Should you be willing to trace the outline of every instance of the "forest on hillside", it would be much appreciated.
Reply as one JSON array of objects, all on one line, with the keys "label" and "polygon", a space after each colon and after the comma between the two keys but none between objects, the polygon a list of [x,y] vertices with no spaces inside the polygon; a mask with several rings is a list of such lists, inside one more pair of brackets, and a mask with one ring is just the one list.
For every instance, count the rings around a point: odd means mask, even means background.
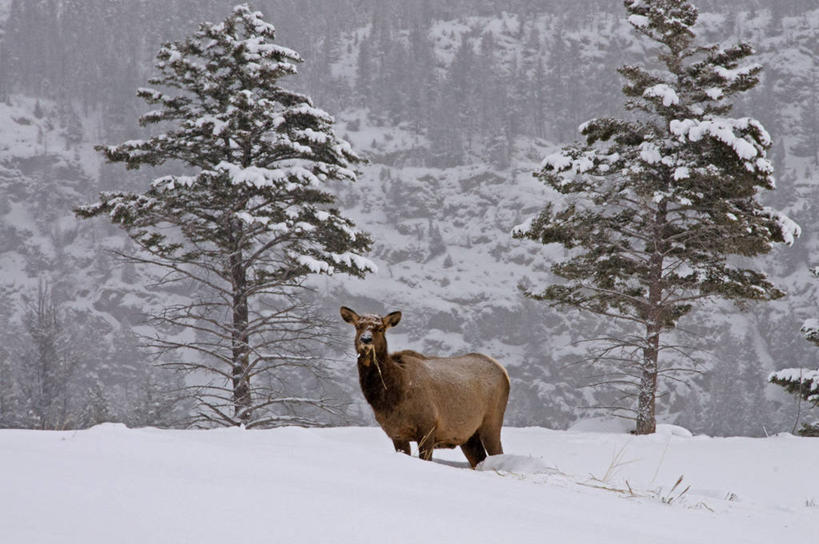
[{"label": "forest on hillside", "polygon": [[[276,42],[296,50],[305,58],[287,84],[336,117],[338,133],[368,159],[355,185],[338,189],[337,205],[374,238],[372,256],[380,271],[365,280],[340,277],[314,280],[311,302],[335,322],[340,304],[371,312],[403,311],[405,317],[390,344],[440,354],[473,351],[490,352],[508,368],[514,385],[506,424],[564,427],[612,400],[612,391],[583,387],[594,381],[582,364],[582,342],[607,332],[606,322],[525,299],[517,284],[548,281],[548,264],[555,252],[511,239],[510,230],[538,209],[545,195],[533,175],[546,155],[578,138],[577,126],[591,118],[622,110],[623,98],[616,66],[645,58],[651,53],[626,24],[621,3],[608,1],[259,0],[253,3],[277,29]],[[235,2],[217,0],[0,0],[0,264],[4,277],[0,285],[0,426],[81,427],[112,419],[134,425],[181,426],[191,406],[177,395],[187,377],[152,365],[155,359],[138,338],[153,331],[146,317],[168,297],[191,296],[183,287],[169,293],[156,289],[147,270],[119,260],[111,251],[132,251],[131,241],[103,221],[78,223],[70,210],[95,199],[99,191],[144,189],[151,177],[107,162],[92,148],[149,136],[151,129],[137,125],[147,106],[135,94],[155,74],[154,59],[162,43],[184,39],[202,22],[223,20]],[[670,384],[664,391],[660,417],[702,433],[757,435],[791,429],[807,408],[765,381],[769,372],[787,367],[816,367],[817,350],[799,335],[800,323],[815,313],[817,286],[808,269],[816,263],[816,174],[819,169],[819,40],[819,11],[811,0],[702,2],[698,33],[705,41],[750,41],[763,68],[760,85],[737,102],[736,113],[758,118],[774,138],[770,154],[778,185],[764,202],[786,212],[804,228],[794,247],[774,250],[760,265],[789,295],[770,304],[709,303],[680,327],[700,366],[689,384]],[[326,424],[373,422],[358,390],[349,331],[340,324],[316,356],[327,360],[319,376],[290,375],[293,396],[320,387],[336,408],[312,414]],[[42,376],[45,361],[52,365],[47,385]]]}]

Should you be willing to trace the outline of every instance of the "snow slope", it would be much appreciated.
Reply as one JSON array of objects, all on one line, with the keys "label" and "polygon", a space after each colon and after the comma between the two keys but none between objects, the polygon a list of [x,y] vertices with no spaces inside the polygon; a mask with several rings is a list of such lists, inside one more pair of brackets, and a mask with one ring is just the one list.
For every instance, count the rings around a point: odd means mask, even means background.
[{"label": "snow slope", "polygon": [[[506,455],[488,459],[483,471],[468,470],[459,450],[436,452],[437,464],[392,453],[389,441],[377,428],[171,431],[107,424],[79,432],[0,431],[0,518],[3,543],[222,543],[239,539],[244,542],[416,542],[420,540],[463,542],[681,543],[810,541],[817,517],[819,440],[780,436],[765,439],[688,437],[678,428],[666,427],[651,437],[531,428],[507,428],[504,432]],[[673,493],[669,489],[682,474],[685,481]],[[692,489],[679,496],[689,482]]]}]

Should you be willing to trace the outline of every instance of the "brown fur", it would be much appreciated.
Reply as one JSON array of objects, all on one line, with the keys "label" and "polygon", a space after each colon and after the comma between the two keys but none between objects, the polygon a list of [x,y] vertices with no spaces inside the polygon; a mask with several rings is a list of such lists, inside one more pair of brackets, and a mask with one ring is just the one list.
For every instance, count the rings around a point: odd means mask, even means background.
[{"label": "brown fur", "polygon": [[[409,442],[418,442],[420,457],[431,460],[433,448],[461,448],[473,468],[487,456],[503,453],[500,437],[510,386],[508,374],[500,364],[490,357],[476,353],[454,357],[429,357],[410,350],[389,354],[385,334],[388,328],[397,324],[402,315],[397,311],[384,317],[370,315],[360,316],[348,308],[341,307],[342,318],[356,327],[355,347],[358,353],[359,380],[364,396],[373,409],[378,423],[392,440],[397,451],[410,452]],[[371,343],[362,342],[362,336],[372,335]]]}]

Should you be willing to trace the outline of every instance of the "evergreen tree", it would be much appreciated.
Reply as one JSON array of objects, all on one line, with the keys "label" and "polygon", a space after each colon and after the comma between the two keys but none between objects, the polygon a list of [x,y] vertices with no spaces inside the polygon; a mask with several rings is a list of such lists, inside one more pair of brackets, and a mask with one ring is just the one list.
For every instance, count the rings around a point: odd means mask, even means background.
[{"label": "evergreen tree", "polygon": [[372,45],[370,36],[364,35],[361,39],[358,50],[356,66],[356,91],[359,96],[359,102],[362,107],[369,103],[373,94],[373,70]]},{"label": "evergreen tree", "polygon": [[66,319],[54,298],[51,286],[41,281],[35,299],[31,302],[24,318],[22,338],[16,342],[14,356],[18,364],[18,383],[25,396],[27,417],[26,427],[55,430],[77,427],[76,413],[72,408],[72,399],[80,363],[72,331],[66,330]]},{"label": "evergreen tree", "polygon": [[775,411],[766,397],[764,379],[766,372],[758,362],[759,358],[757,352],[760,334],[755,317],[747,320],[748,325],[739,338],[732,333],[730,324],[720,324],[714,321],[698,324],[698,333],[707,335],[718,327],[723,329],[721,337],[727,339],[719,345],[710,347],[709,354],[717,362],[712,370],[692,379],[692,381],[702,380],[706,394],[695,399],[682,393],[691,391],[687,388],[676,395],[677,402],[693,404],[691,414],[683,424],[711,436],[764,436],[765,427],[770,428],[771,417]]},{"label": "evergreen tree", "polygon": [[546,106],[547,102],[546,98],[546,75],[542,59],[538,58],[532,80],[532,90],[530,98],[530,106],[533,112],[532,116],[532,120],[533,135],[538,138],[545,138],[547,125]]},{"label": "evergreen tree", "polygon": [[[802,400],[809,401],[814,407],[819,407],[819,369],[803,368],[787,368],[771,373],[768,378],[768,382],[784,387],[788,393],[796,395]],[[800,330],[807,341],[819,346],[819,319],[812,318],[805,321]],[[800,434],[811,436],[819,436],[819,421],[803,424]],[[819,276],[819,267],[814,267],[811,271],[814,276]]]},{"label": "evergreen tree", "polygon": [[437,80],[435,71],[428,68],[435,65],[435,58],[434,46],[429,38],[427,25],[430,23],[422,18],[414,23],[409,36],[409,62],[406,68],[409,73],[407,78],[408,96],[406,116],[417,134],[421,134],[430,126],[432,113],[430,106]]},{"label": "evergreen tree", "polygon": [[[503,73],[502,68],[495,57],[497,45],[491,32],[485,32],[481,38],[480,47],[480,56],[475,66],[480,75],[478,79],[484,83],[477,88],[477,107],[472,114],[478,118],[479,123],[468,131],[484,135],[482,156],[491,164],[500,170],[509,167],[512,143],[508,138],[509,118],[513,116],[517,109],[506,87],[507,78]],[[466,93],[456,93],[460,96],[469,97]]]},{"label": "evergreen tree", "polygon": [[600,358],[617,362],[620,372],[612,379],[629,387],[632,403],[627,409],[634,415],[637,434],[654,433],[658,379],[677,370],[672,358],[681,348],[662,340],[697,303],[712,297],[738,301],[772,300],[784,295],[763,274],[748,267],[748,258],[768,253],[775,242],[792,243],[800,228],[783,215],[759,204],[760,191],[774,189],[773,168],[765,156],[772,140],[756,119],[730,117],[731,98],[756,86],[761,66],[745,62],[754,51],[745,42],[731,47],[696,46],[693,29],[699,13],[689,2],[678,0],[624,0],[629,22],[638,33],[658,45],[659,71],[636,65],[621,66],[628,119],[599,118],[580,125],[586,141],[547,157],[537,177],[565,198],[547,205],[539,215],[515,229],[514,235],[547,244],[558,243],[571,250],[565,259],[553,265],[552,272],[564,281],[539,292],[526,291],[532,297],[632,324],[634,335],[611,338]]},{"label": "evergreen tree", "polygon": [[[11,360],[11,354],[8,348],[7,342],[4,337],[0,350],[0,428],[13,428],[23,424],[21,409],[22,400],[14,375],[14,366]],[[0,288],[0,330],[6,331],[10,330],[10,321],[13,311],[13,305],[5,289]]]},{"label": "evergreen tree", "polygon": [[19,411],[20,400],[13,377],[11,365],[8,359],[8,354],[4,351],[0,351],[0,428],[13,428],[19,425],[20,416]]},{"label": "evergreen tree", "polygon": [[478,86],[473,76],[477,61],[474,50],[474,44],[469,35],[464,35],[460,45],[456,52],[448,72],[445,92],[450,93],[456,97],[453,101],[452,122],[463,136],[464,150],[468,158],[473,151],[473,147],[477,131],[476,121],[478,116],[477,107],[477,96]]},{"label": "evergreen tree", "polygon": [[320,399],[288,397],[286,392],[255,388],[252,379],[288,365],[302,366],[313,360],[309,348],[324,332],[302,308],[297,294],[308,274],[341,272],[361,277],[375,266],[361,254],[368,251],[372,241],[334,208],[328,182],[353,182],[357,178],[350,166],[361,161],[346,142],[334,136],[332,116],[314,106],[308,97],[282,88],[278,80],[296,72],[295,64],[302,60],[295,51],[274,44],[274,27],[246,5],[240,5],[220,24],[203,23],[195,34],[184,41],[164,44],[157,56],[158,76],[149,82],[166,90],[140,88],[137,95],[159,108],[142,116],[141,125],[159,125],[167,130],[151,138],[98,149],[112,162],[124,163],[129,168],[184,165],[184,174],[157,176],[144,194],[102,193],[99,202],[75,210],[83,218],[105,215],[122,227],[143,252],[132,259],[164,270],[163,284],[193,283],[196,287],[196,300],[167,307],[156,316],[160,330],[187,329],[188,338],[166,336],[155,338],[155,346],[171,353],[181,349],[188,356],[172,363],[183,370],[207,372],[214,379],[192,391],[199,404],[199,421],[226,425],[270,425],[282,420],[269,410],[277,405],[316,404]]},{"label": "evergreen tree", "polygon": [[799,40],[801,57],[810,64],[804,70],[800,70],[799,75],[789,91],[799,95],[799,110],[794,119],[793,131],[797,136],[796,140],[789,150],[795,155],[807,158],[811,161],[814,167],[819,166],[819,77],[817,77],[819,70],[815,60],[819,52],[819,44],[817,40],[819,36],[819,31],[814,30]]},{"label": "evergreen tree", "polygon": [[584,105],[580,97],[584,92],[583,88],[577,89],[577,82],[581,75],[580,67],[584,65],[577,41],[566,36],[565,27],[565,21],[560,20],[552,37],[546,69],[547,77],[551,84],[551,92],[547,102],[549,108],[554,137],[561,138],[575,131],[580,121]]}]

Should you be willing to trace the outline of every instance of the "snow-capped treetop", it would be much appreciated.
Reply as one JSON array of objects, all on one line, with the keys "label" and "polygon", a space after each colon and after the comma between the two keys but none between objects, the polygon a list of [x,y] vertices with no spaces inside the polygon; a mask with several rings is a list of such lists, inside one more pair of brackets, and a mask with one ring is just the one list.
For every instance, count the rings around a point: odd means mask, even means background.
[{"label": "snow-capped treetop", "polygon": [[250,254],[262,256],[278,247],[279,266],[305,273],[340,271],[358,275],[375,270],[375,265],[357,252],[366,251],[370,239],[330,207],[334,198],[325,188],[328,181],[353,182],[357,178],[353,166],[362,161],[347,142],[337,137],[332,129],[334,118],[314,105],[309,97],[280,87],[280,79],[295,74],[302,57],[294,50],[274,44],[275,28],[262,19],[262,14],[243,4],[235,7],[229,18],[219,24],[205,23],[185,41],[164,44],[156,57],[159,75],[150,80],[151,88],[139,88],[137,95],[156,108],[140,118],[142,126],[159,125],[164,131],[148,139],[127,141],[119,145],[98,147],[111,162],[123,162],[129,168],[160,165],[177,160],[196,172],[192,174],[158,176],[144,195],[104,194],[100,203],[79,210],[84,217],[107,212],[114,221],[130,229],[144,248],[167,255],[183,249],[149,227],[163,221],[179,221],[189,233],[196,232],[195,238],[233,247],[237,241],[236,227],[243,231],[240,237]]},{"label": "snow-capped treetop", "polygon": [[698,10],[688,2],[676,0],[625,0],[624,4],[629,15],[627,20],[638,32],[657,42],[665,41],[672,49],[680,51],[688,47],[694,38],[692,28],[698,19]]},{"label": "snow-capped treetop", "polygon": [[[142,116],[141,125],[148,125],[170,121],[176,128],[145,141],[131,141],[103,149],[110,160],[125,162],[129,169],[143,164],[158,165],[170,159],[180,160],[194,167],[213,170],[223,160],[246,168],[251,165],[268,168],[283,161],[310,160],[314,174],[320,178],[355,180],[355,175],[349,164],[361,161],[348,144],[334,135],[331,129],[335,119],[324,111],[314,107],[309,97],[279,87],[278,79],[296,73],[296,64],[302,62],[301,55],[290,49],[273,43],[275,28],[261,19],[261,13],[250,10],[247,5],[238,5],[227,20],[218,24],[204,23],[192,37],[182,42],[164,44],[158,53],[156,66],[161,75],[150,80],[151,85],[166,87],[167,91],[140,87],[137,95],[159,108]],[[181,138],[186,145],[177,144]]]},{"label": "snow-capped treetop", "polygon": [[757,190],[775,188],[774,170],[766,154],[773,142],[760,121],[749,117],[735,118],[729,116],[731,105],[727,98],[755,86],[761,68],[757,63],[742,63],[753,51],[750,45],[693,47],[693,27],[697,20],[697,10],[687,2],[664,0],[634,0],[625,2],[631,23],[637,31],[667,48],[659,57],[668,70],[662,72],[632,65],[623,66],[619,71],[626,79],[627,109],[641,111],[649,116],[625,120],[608,118],[594,119],[582,124],[579,129],[586,139],[586,145],[570,146],[546,158],[542,164],[542,174],[545,180],[565,193],[588,189],[601,202],[612,202],[610,191],[622,197],[634,190],[630,198],[663,206],[683,222],[691,224],[709,216],[714,223],[709,228],[731,230],[723,249],[735,248],[744,255],[767,251],[770,242],[759,244],[762,238],[791,244],[800,233],[799,226],[779,212],[762,206],[757,199]]}]

